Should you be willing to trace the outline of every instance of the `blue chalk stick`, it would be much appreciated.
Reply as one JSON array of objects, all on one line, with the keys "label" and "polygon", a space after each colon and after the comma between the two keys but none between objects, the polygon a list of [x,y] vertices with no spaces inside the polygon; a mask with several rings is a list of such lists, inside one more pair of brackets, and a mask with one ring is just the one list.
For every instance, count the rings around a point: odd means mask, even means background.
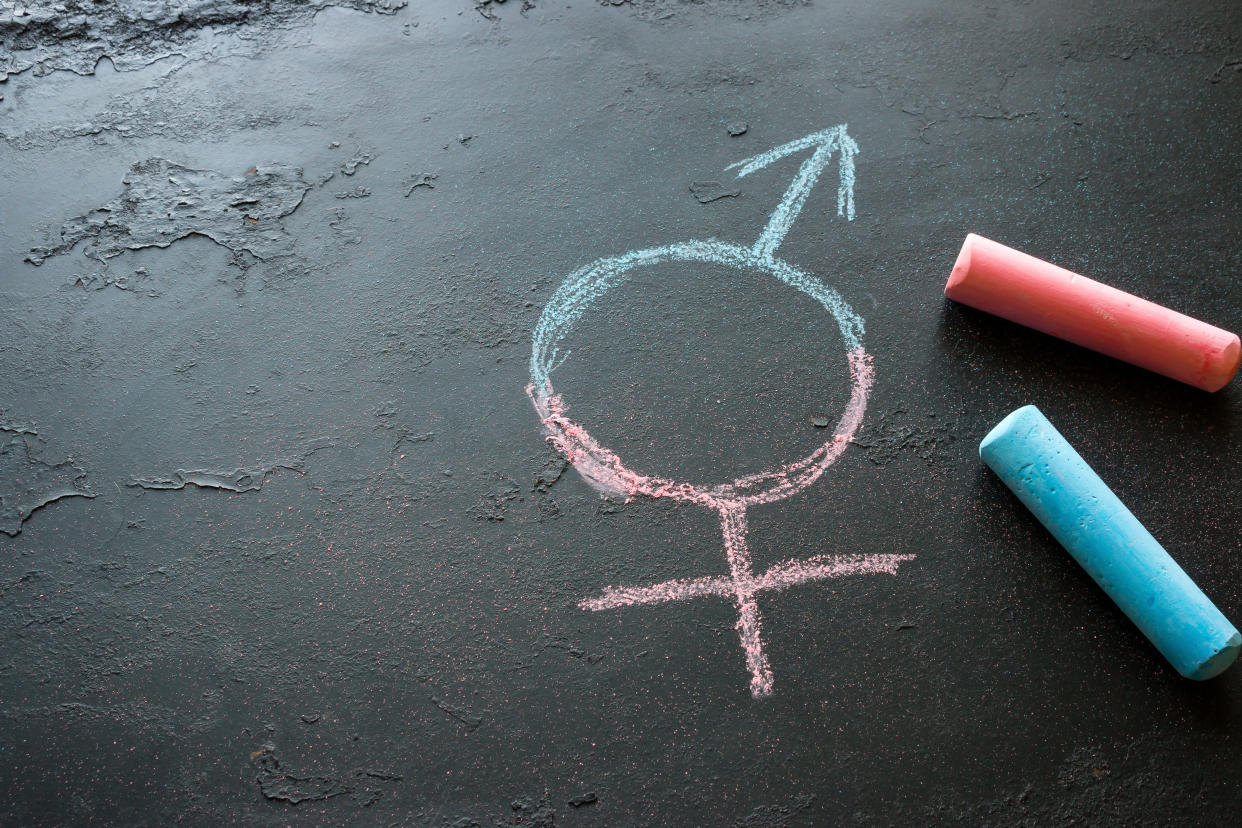
[{"label": "blue chalk stick", "polygon": [[1036,407],[1030,404],[1009,414],[980,442],[980,457],[1033,513],[1184,677],[1204,680],[1217,675],[1234,662],[1242,648],[1242,636]]}]

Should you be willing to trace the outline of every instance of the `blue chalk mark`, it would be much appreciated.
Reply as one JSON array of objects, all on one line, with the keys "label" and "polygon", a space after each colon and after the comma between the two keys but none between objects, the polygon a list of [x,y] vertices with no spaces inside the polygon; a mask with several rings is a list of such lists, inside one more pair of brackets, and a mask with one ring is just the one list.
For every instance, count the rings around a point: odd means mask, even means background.
[{"label": "blue chalk mark", "polygon": [[839,175],[837,213],[852,222],[855,217],[854,195],[855,173],[854,159],[860,149],[843,124],[803,137],[726,167],[742,178],[792,154],[814,147],[814,152],[804,161],[756,242],[749,248],[713,239],[682,242],[602,258],[566,277],[545,307],[534,332],[532,353],[529,364],[532,384],[538,394],[546,395],[551,373],[570,355],[559,347],[585,311],[607,291],[626,280],[633,269],[667,262],[710,262],[742,270],[751,268],[767,272],[816,300],[836,318],[848,352],[860,346],[865,323],[835,290],[774,256],[777,249],[792,226],[835,150],[838,154]]},{"label": "blue chalk mark", "polygon": [[780,202],[771,215],[768,224],[752,248],[755,254],[766,259],[773,259],[776,250],[796,219],[823,169],[827,166],[835,149],[839,152],[838,215],[853,221],[855,217],[854,198],[855,169],[853,157],[859,153],[859,146],[848,134],[846,125],[842,124],[787,143],[754,157],[729,165],[726,170],[741,168],[737,173],[738,178],[744,177],[786,156],[814,146],[816,151],[804,161]]},{"label": "blue chalk mark", "polygon": [[1128,616],[1183,676],[1202,680],[1218,675],[1235,661],[1242,649],[1242,636],[1037,408],[1030,404],[1009,414],[980,442],[979,455]]}]

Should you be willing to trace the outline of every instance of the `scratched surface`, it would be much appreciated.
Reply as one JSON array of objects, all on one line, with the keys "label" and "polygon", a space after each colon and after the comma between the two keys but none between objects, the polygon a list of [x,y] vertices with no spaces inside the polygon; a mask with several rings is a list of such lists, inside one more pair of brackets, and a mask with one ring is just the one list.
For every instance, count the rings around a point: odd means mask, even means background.
[{"label": "scratched surface", "polygon": [[[0,3],[0,825],[646,825],[1233,824],[1241,801],[1242,667],[1201,685],[1181,679],[976,458],[977,440],[1012,408],[1035,401],[1234,623],[1242,617],[1242,385],[1208,395],[944,301],[940,292],[965,232],[975,231],[1236,332],[1242,327],[1242,8],[1235,3],[706,0],[116,3]],[[554,396],[528,395],[540,323],[565,280],[598,260],[711,239],[719,255],[652,262],[588,303],[547,363],[565,420],[644,474],[709,487],[796,462],[849,437],[823,476],[779,499],[736,510],[592,475],[546,422]],[[858,147],[850,219],[835,156],[789,223],[763,236],[813,147],[737,177],[737,163],[841,124]],[[829,306],[773,275],[772,256],[833,291],[865,324],[858,360]],[[748,655],[745,600],[753,602],[771,687]],[[860,425],[848,426],[863,364],[871,373]]]}]

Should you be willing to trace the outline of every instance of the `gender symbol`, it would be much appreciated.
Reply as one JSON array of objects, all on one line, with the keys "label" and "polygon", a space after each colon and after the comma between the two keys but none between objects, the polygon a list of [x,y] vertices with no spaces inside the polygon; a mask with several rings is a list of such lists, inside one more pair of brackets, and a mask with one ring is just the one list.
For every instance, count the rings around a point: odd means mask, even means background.
[{"label": "gender symbol", "polygon": [[[761,574],[753,574],[747,543],[747,508],[787,498],[813,484],[844,450],[862,422],[874,376],[872,360],[861,343],[864,322],[832,288],[774,256],[834,151],[839,157],[838,215],[854,220],[854,157],[859,148],[842,124],[802,138],[727,167],[742,178],[790,154],[813,148],[813,154],[804,161],[757,241],[749,248],[716,240],[681,242],[600,259],[568,276],[548,302],[534,331],[528,393],[547,433],[547,439],[591,485],[605,493],[633,496],[666,497],[701,505],[719,512],[730,575],[677,580],[640,587],[608,587],[601,596],[581,601],[582,609],[597,610],[710,596],[732,597],[739,611],[737,626],[750,675],[751,694],[757,698],[772,694],[773,677],[763,645],[756,595],[815,580],[867,573],[895,574],[900,563],[914,558],[913,554],[821,555],[778,563]],[[568,416],[564,398],[553,389],[550,374],[562,361],[558,345],[593,302],[627,278],[633,269],[665,262],[711,262],[735,269],[765,272],[816,300],[835,318],[847,348],[846,357],[851,379],[851,396],[832,436],[804,459],[707,488],[635,472]]]}]

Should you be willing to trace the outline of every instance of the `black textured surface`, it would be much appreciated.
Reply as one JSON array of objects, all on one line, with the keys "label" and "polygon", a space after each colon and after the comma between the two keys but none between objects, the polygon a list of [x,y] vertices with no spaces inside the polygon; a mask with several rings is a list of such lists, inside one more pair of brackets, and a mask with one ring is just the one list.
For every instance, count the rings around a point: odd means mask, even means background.
[{"label": "black textured surface", "polygon": [[[976,458],[977,440],[1010,409],[1035,401],[1235,623],[1242,618],[1242,385],[1208,395],[942,300],[941,289],[964,234],[972,230],[1234,331],[1242,329],[1242,11],[1236,2],[782,2],[778,0],[480,0],[154,3],[0,3],[0,631],[0,823],[7,825],[669,825],[1235,825],[1242,796],[1242,667],[1201,685],[1181,679]],[[855,222],[838,219],[827,173],[781,247],[781,257],[833,285],[865,319],[878,380],[861,434],[825,477],[802,494],[749,512],[755,564],[828,553],[917,553],[897,574],[822,581],[759,597],[776,694],[752,699],[728,601],[710,598],[592,613],[576,604],[610,586],[725,573],[718,520],[703,509],[657,500],[603,500],[544,443],[525,390],[533,326],[562,277],[602,256],[698,237],[752,243],[801,161],[791,157],[738,181],[725,167],[784,142],[843,122],[859,145]],[[580,324],[558,381],[583,419],[635,466],[708,481],[792,458],[823,439],[846,394],[837,332],[813,304],[755,274],[662,266],[618,289]]]}]

